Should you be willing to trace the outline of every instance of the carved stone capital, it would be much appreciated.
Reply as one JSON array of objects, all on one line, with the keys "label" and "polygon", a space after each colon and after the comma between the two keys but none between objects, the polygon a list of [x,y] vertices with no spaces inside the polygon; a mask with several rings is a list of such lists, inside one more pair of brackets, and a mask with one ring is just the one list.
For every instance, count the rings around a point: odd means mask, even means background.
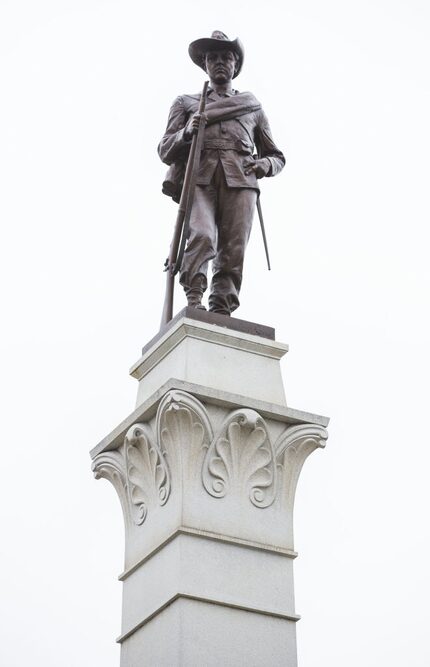
[{"label": "carved stone capital", "polygon": [[285,425],[280,431],[280,422],[246,407],[231,409],[203,403],[190,393],[172,389],[160,401],[155,417],[131,426],[117,449],[100,453],[94,458],[93,467],[96,478],[104,477],[111,481],[118,493],[123,508],[131,560],[148,551],[174,531],[182,527],[269,544],[293,550],[292,516],[296,486],[304,461],[314,449],[325,446],[327,431],[316,424]]}]

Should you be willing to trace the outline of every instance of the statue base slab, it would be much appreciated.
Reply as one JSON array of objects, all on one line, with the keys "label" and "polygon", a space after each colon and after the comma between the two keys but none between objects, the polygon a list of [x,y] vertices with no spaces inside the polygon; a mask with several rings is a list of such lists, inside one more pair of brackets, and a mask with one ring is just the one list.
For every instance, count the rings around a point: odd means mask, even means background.
[{"label": "statue base slab", "polygon": [[137,405],[141,404],[162,384],[172,377],[212,388],[235,393],[243,393],[244,387],[252,397],[262,400],[286,405],[285,397],[279,361],[288,350],[288,346],[275,342],[272,328],[188,307],[182,311],[160,331],[158,335],[143,348],[142,355],[129,371],[139,382]]}]

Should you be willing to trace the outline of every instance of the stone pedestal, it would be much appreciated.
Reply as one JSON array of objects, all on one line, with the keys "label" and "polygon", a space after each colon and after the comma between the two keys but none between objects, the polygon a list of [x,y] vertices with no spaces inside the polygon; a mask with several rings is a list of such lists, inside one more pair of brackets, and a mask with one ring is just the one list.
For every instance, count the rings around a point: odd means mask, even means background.
[{"label": "stone pedestal", "polygon": [[279,363],[288,348],[274,341],[274,329],[186,308],[148,345],[130,373],[139,380],[137,406],[133,413],[92,451],[94,476],[110,479],[121,500],[125,523],[125,568],[120,577],[124,585],[121,637],[121,667],[166,666],[296,666],[296,653],[293,572],[293,507],[296,484],[304,461],[313,450],[325,444],[328,419],[289,408],[286,403]]}]

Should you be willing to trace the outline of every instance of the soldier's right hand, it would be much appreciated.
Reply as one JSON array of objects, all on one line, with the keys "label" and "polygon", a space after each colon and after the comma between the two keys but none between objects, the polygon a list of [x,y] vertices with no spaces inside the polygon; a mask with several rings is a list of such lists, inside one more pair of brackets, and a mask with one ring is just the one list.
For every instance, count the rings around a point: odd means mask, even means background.
[{"label": "soldier's right hand", "polygon": [[207,122],[207,118],[206,114],[197,112],[196,111],[190,119],[187,124],[184,131],[184,135],[186,140],[190,140],[193,134],[197,133],[200,123],[200,119],[205,126]]}]

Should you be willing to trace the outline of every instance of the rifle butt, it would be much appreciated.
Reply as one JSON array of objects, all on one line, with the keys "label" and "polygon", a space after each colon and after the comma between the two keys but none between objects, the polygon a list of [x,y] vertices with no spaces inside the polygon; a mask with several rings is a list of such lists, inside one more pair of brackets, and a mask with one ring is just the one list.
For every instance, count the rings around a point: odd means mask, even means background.
[{"label": "rifle butt", "polygon": [[166,277],[165,296],[160,328],[164,326],[172,319],[173,315],[173,309],[174,287],[174,277],[169,269],[166,273]]}]

